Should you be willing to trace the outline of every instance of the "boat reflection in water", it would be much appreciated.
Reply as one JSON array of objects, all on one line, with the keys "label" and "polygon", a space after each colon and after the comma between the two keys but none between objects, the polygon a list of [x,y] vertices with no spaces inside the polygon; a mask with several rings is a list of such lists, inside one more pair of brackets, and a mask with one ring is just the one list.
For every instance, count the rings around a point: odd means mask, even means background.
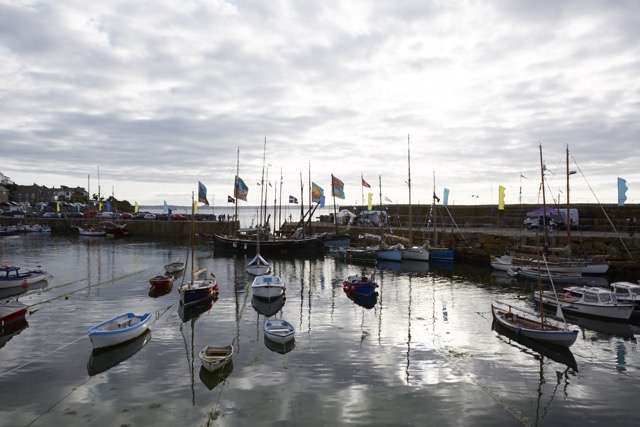
[{"label": "boat reflection in water", "polygon": [[369,309],[373,308],[377,302],[378,293],[374,290],[368,291],[349,291],[345,288],[344,291],[348,298],[358,305],[364,308]]},{"label": "boat reflection in water", "polygon": [[287,298],[283,295],[278,298],[268,301],[263,300],[253,296],[251,302],[252,306],[256,312],[262,315],[269,317],[274,315],[280,311],[284,305],[286,299]]},{"label": "boat reflection in water", "polygon": [[15,336],[19,334],[28,327],[28,323],[25,316],[7,323],[0,326],[0,349],[9,341]]},{"label": "boat reflection in water", "polygon": [[224,364],[217,369],[211,372],[207,370],[203,365],[202,365],[199,373],[199,377],[202,383],[206,386],[208,390],[212,390],[229,376],[233,370],[233,360],[232,360],[225,364]]},{"label": "boat reflection in water", "polygon": [[414,273],[420,275],[428,273],[430,268],[429,262],[424,261],[410,260],[402,260],[400,264],[401,270],[404,273]]},{"label": "boat reflection in water", "polygon": [[270,339],[265,335],[264,340],[265,346],[270,350],[281,354],[285,354],[291,351],[295,346],[295,338],[285,343],[278,343]]},{"label": "boat reflection in water", "polygon": [[492,324],[492,330],[496,331],[498,334],[508,339],[508,344],[521,349],[521,345],[529,349],[556,362],[563,364],[577,373],[578,369],[577,363],[573,354],[568,347],[560,346],[549,344],[520,335],[504,327],[495,320]]},{"label": "boat reflection in water", "polygon": [[189,305],[179,304],[178,314],[182,322],[187,322],[198,317],[199,315],[204,313],[212,308],[214,302],[217,301],[217,295],[213,300],[209,300],[200,304]]},{"label": "boat reflection in water", "polygon": [[164,295],[169,294],[172,289],[173,285],[168,285],[170,286],[152,286],[150,287],[148,295],[153,298],[157,298]]},{"label": "boat reflection in water", "polygon": [[151,339],[151,330],[147,329],[144,333],[132,340],[115,346],[94,350],[91,355],[87,365],[88,374],[91,376],[104,372],[126,360],[142,349]]}]

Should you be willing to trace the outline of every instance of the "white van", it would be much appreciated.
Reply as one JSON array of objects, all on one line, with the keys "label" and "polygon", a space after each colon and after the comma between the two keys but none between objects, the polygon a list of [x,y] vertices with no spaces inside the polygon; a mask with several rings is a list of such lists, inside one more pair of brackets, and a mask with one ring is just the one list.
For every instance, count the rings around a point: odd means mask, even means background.
[{"label": "white van", "polygon": [[[533,216],[529,217],[524,220],[524,225],[525,229],[536,229],[540,228],[541,219],[543,218],[543,214],[538,216]],[[551,217],[547,216],[545,221],[548,226],[552,229],[556,228],[557,224]]]}]

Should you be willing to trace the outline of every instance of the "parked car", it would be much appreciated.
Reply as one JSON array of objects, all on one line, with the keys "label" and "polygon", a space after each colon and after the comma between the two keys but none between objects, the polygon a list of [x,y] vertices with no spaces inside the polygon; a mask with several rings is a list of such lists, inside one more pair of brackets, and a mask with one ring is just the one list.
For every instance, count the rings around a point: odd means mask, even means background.
[{"label": "parked car", "polygon": [[133,214],[129,213],[124,213],[122,214],[121,214],[120,218],[123,219],[133,219]]},{"label": "parked car", "polygon": [[156,216],[155,214],[147,213],[149,214],[145,214],[144,217],[145,220],[156,220]]},{"label": "parked car", "polygon": [[[541,224],[544,217],[542,215],[538,216],[529,217],[524,220],[524,227],[527,229],[539,229]],[[545,222],[551,229],[555,229],[558,225],[551,217],[547,216]]]},{"label": "parked car", "polygon": [[174,221],[183,221],[187,220],[187,217],[183,215],[179,214],[172,214],[170,217],[171,220]]},{"label": "parked car", "polygon": [[56,212],[46,212],[41,216],[44,218],[61,218],[62,216],[60,213]]},{"label": "parked car", "polygon": [[64,214],[65,219],[66,218],[84,218],[84,214],[81,212],[68,212]]}]

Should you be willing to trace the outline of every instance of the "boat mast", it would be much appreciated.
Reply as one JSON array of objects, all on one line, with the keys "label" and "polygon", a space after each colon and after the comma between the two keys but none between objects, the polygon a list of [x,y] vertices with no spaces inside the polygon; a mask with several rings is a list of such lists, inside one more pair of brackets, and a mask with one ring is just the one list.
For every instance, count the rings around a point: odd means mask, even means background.
[{"label": "boat mast", "polygon": [[565,219],[565,223],[567,234],[569,247],[571,247],[571,235],[570,231],[571,227],[570,202],[569,191],[569,177],[571,173],[569,169],[569,152],[568,145],[567,143],[566,154],[566,185],[567,203]]},{"label": "boat mast", "polygon": [[[381,212],[384,211],[386,215],[386,211],[382,203],[382,199],[381,182],[381,175],[379,175],[379,194],[380,208]],[[387,217],[387,224],[388,222],[388,215]],[[381,220],[381,227],[383,225]]]},{"label": "boat mast", "polygon": [[410,146],[410,136],[408,133],[408,179],[407,184],[408,182],[409,200],[409,239],[411,245],[413,243],[412,216],[412,210],[411,187],[411,177]]},{"label": "boat mast", "polygon": [[434,246],[438,246],[438,235],[436,223],[436,198],[435,187],[436,189],[435,180],[435,171],[434,169],[433,176],[433,187],[432,212],[432,216],[433,220],[432,223],[434,230]]},{"label": "boat mast", "polygon": [[282,191],[283,181],[282,168],[281,166],[280,187],[279,201],[278,214],[278,229],[280,230],[282,226],[281,216],[282,208]]},{"label": "boat mast", "polygon": [[195,237],[195,206],[194,191],[192,191],[192,204],[191,227],[190,238],[191,260],[191,283],[193,284],[195,280],[195,259],[194,255],[195,251],[194,246],[195,246],[194,241]]},{"label": "boat mast", "polygon": [[539,147],[540,153],[541,180],[543,203],[543,218],[544,240],[543,253],[545,256],[548,249],[548,241],[547,218],[547,212],[545,192],[544,172],[545,168],[543,162],[542,152],[542,148],[541,143]]},{"label": "boat mast", "polygon": [[[540,161],[541,175],[543,202],[543,211],[544,217],[543,221],[544,233],[544,245],[542,254],[542,258],[546,264],[547,239],[546,212],[546,206],[544,178],[544,167],[542,153],[542,148],[541,143],[539,147],[540,153]],[[538,279],[539,307],[539,313],[541,321],[541,326],[545,325],[544,324],[544,319],[543,298],[541,280],[541,261],[539,256],[537,261]],[[538,248],[537,251],[539,251],[539,238],[536,239]]]},{"label": "boat mast", "polygon": [[[234,201],[235,205],[234,216],[234,222],[239,221],[238,218],[238,191],[239,169],[239,146],[237,149],[237,166],[235,182],[234,193]],[[235,231],[237,232],[237,228],[239,227],[239,222],[237,222],[238,226]]]},{"label": "boat mast", "polygon": [[265,173],[266,151],[266,135],[264,139],[263,158],[262,176],[261,179],[261,193],[260,208],[260,212],[258,220],[259,225],[264,225],[263,222],[263,216],[262,211],[263,213],[264,193],[264,177]]}]

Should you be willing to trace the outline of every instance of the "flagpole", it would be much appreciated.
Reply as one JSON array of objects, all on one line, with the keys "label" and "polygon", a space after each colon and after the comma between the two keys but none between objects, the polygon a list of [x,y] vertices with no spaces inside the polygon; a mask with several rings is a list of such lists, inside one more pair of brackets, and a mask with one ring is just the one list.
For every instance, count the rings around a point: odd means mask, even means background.
[{"label": "flagpole", "polygon": [[338,225],[337,212],[335,198],[335,193],[333,187],[334,177],[332,173],[331,176],[331,190],[333,199],[334,209],[334,215],[335,231],[337,235],[338,233]]},{"label": "flagpole", "polygon": [[[382,198],[381,183],[381,175],[379,175],[379,191],[380,209],[381,214],[383,212]],[[380,226],[383,227],[383,224],[382,215],[381,215]],[[386,212],[385,213],[386,215]],[[387,217],[388,219],[388,216]]]},{"label": "flagpole", "polygon": [[363,175],[361,172],[361,197],[363,207],[364,205],[364,195],[363,191],[364,185],[363,186],[364,182]]},{"label": "flagpole", "polygon": [[[234,209],[234,221],[237,221],[238,221],[237,226],[234,230],[234,234],[236,233],[239,227],[238,213],[238,197],[239,191],[238,191],[239,169],[239,147],[238,145],[237,152],[237,168],[235,181],[234,194],[234,199],[235,197],[234,204],[235,204]],[[235,222],[233,223],[236,224]]]},{"label": "flagpole", "polygon": [[[300,172],[301,195],[300,200],[301,210],[301,214],[300,221],[304,220],[304,190],[302,176],[302,172]],[[304,222],[302,222],[303,237],[305,237],[305,226]]]}]

